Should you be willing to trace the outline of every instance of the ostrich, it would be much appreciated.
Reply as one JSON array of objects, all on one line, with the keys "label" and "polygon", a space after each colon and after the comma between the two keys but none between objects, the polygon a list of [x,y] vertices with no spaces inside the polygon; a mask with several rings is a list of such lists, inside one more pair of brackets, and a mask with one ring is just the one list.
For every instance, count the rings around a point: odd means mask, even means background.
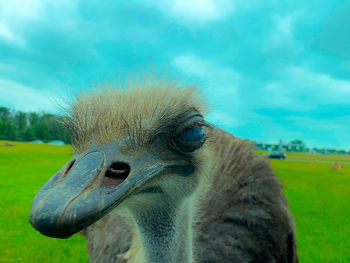
[{"label": "ostrich", "polygon": [[80,231],[86,236],[90,262],[150,262],[155,263],[224,262],[298,262],[294,221],[288,209],[288,202],[281,190],[281,184],[265,159],[254,154],[249,143],[208,123],[203,117],[206,112],[206,101],[196,86],[179,86],[176,82],[144,80],[124,89],[103,88],[79,94],[69,108],[64,123],[71,129],[74,157],[40,189],[33,201],[30,214],[30,224],[44,235],[57,238],[66,238]]}]

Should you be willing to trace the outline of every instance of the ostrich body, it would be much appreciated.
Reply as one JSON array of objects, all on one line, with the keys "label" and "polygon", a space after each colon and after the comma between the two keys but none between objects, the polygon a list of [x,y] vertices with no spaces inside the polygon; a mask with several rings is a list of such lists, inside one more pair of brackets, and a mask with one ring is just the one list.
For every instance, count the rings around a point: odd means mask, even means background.
[{"label": "ostrich body", "polygon": [[82,230],[86,236],[90,262],[165,262],[169,263],[206,262],[298,262],[294,221],[288,210],[288,203],[281,190],[282,186],[270,166],[263,158],[254,155],[249,143],[207,123],[202,116],[206,110],[205,103],[195,87],[179,87],[174,83],[145,81],[132,88],[121,90],[107,88],[77,96],[76,102],[72,104],[65,122],[72,131],[73,159],[45,184],[39,191],[32,204],[30,222],[39,232],[52,237],[66,238]]}]

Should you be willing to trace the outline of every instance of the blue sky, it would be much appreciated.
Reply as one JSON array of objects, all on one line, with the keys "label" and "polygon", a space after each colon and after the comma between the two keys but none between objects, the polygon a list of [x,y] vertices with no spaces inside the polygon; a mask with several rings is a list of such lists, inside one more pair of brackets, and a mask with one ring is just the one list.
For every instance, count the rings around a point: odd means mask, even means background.
[{"label": "blue sky", "polygon": [[313,1],[289,0],[284,1],[232,0],[107,1],[90,1],[46,0],[39,1],[11,0],[0,0],[0,105],[26,111],[42,110],[54,112],[54,98],[63,98],[74,91],[107,81],[113,82],[121,76],[135,74],[153,67],[172,76],[177,76],[200,83],[212,102],[212,111],[208,117],[212,122],[238,136],[264,142],[276,142],[280,140],[303,139],[308,146],[328,147],[350,149],[350,1],[324,0]]}]

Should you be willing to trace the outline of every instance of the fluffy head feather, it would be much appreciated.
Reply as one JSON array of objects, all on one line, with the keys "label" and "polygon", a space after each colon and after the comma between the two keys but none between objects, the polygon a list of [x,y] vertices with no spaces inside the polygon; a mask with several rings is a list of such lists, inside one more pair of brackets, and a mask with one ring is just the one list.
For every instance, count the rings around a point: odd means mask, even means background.
[{"label": "fluffy head feather", "polygon": [[203,114],[206,112],[205,98],[199,93],[199,89],[193,85],[179,85],[179,82],[173,81],[147,79],[145,80],[139,80],[135,83],[129,83],[124,87],[113,87],[109,85],[90,90],[86,92],[80,92],[66,109],[68,115],[63,121],[65,126],[71,131],[73,148],[76,153],[84,151],[92,144],[104,144],[109,143],[115,140],[125,138],[125,143],[130,147],[141,147],[144,145],[161,131],[175,122],[179,115],[189,110],[194,109]]}]

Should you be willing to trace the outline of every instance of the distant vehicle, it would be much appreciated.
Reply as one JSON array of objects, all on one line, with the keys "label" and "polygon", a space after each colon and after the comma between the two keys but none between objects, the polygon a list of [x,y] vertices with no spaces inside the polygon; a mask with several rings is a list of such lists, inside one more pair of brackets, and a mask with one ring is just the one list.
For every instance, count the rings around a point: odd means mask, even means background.
[{"label": "distant vehicle", "polygon": [[39,144],[43,144],[43,141],[41,140],[34,140],[30,142],[32,143]]},{"label": "distant vehicle", "polygon": [[284,152],[271,152],[267,154],[268,158],[277,159],[278,159],[282,160],[286,158],[286,157]]},{"label": "distant vehicle", "polygon": [[62,145],[66,144],[62,141],[58,140],[54,140],[50,142],[47,144],[54,145]]}]

